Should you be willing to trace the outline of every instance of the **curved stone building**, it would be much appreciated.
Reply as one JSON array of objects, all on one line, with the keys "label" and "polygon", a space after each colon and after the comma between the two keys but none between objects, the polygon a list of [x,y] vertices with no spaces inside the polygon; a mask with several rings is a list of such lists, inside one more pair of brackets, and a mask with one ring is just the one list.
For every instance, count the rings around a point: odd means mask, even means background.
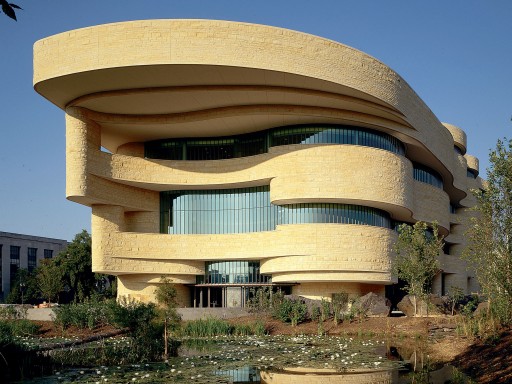
[{"label": "curved stone building", "polygon": [[482,187],[477,159],[466,154],[466,134],[458,127],[441,123],[405,81],[385,64],[355,49],[333,41],[303,33],[272,27],[234,22],[202,20],[149,20],[110,24],[70,31],[40,40],[34,46],[34,89],[66,112],[67,199],[92,207],[93,270],[118,276],[120,294],[148,301],[162,274],[176,282],[183,306],[243,306],[252,287],[272,285],[310,298],[327,297],[341,290],[358,295],[371,291],[384,295],[385,286],[394,282],[390,267],[398,222],[437,221],[447,243],[441,262],[443,270],[435,280],[435,292],[444,293],[452,284],[473,291],[473,281],[459,257],[464,244],[465,208],[475,203],[468,190]]}]

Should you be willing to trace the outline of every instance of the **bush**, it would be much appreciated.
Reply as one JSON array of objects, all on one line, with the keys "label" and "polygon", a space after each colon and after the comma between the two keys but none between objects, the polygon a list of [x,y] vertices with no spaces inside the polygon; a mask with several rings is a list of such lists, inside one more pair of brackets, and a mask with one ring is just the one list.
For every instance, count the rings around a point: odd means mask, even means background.
[{"label": "bush", "polygon": [[331,316],[331,303],[323,298],[322,297],[321,304],[321,320],[324,321]]},{"label": "bush", "polygon": [[142,323],[149,323],[155,320],[157,316],[156,306],[152,303],[144,303],[124,297],[121,297],[119,301],[109,300],[107,306],[108,318],[111,325],[121,328],[128,328],[133,331]]},{"label": "bush", "polygon": [[294,326],[302,322],[306,319],[307,315],[307,306],[304,302],[300,300],[296,300],[284,299],[281,303],[274,308],[273,316],[283,322],[290,322]]},{"label": "bush", "polygon": [[10,320],[25,319],[27,316],[28,308],[24,306],[8,305],[0,307],[0,319],[6,320]]},{"label": "bush", "polygon": [[10,321],[11,332],[13,336],[23,337],[36,335],[39,332],[40,326],[31,321],[24,319],[19,319],[21,320]]},{"label": "bush", "polygon": [[345,312],[347,308],[349,300],[348,293],[344,292],[339,292],[337,293],[333,293],[332,296],[332,304],[334,316],[334,323],[337,325],[341,315],[342,315],[342,312]]},{"label": "bush", "polygon": [[61,326],[63,330],[71,326],[74,326],[80,329],[88,328],[91,329],[110,323],[109,312],[110,304],[107,302],[102,302],[94,300],[89,300],[81,303],[73,303],[57,307],[54,311],[55,315],[55,323]]},{"label": "bush", "polygon": [[264,288],[252,289],[250,291],[251,296],[247,302],[246,306],[255,312],[267,312],[271,311],[283,301],[284,295],[282,291],[273,292],[271,287],[262,287]]}]

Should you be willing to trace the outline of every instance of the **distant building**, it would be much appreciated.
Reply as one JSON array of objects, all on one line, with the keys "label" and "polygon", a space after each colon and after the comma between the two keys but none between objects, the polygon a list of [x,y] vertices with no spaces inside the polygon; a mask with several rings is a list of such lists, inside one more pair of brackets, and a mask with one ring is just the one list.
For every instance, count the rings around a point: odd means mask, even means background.
[{"label": "distant building", "polygon": [[3,300],[10,293],[10,287],[14,284],[13,279],[17,271],[21,268],[31,271],[40,265],[41,259],[51,259],[67,247],[68,243],[66,240],[19,234],[4,232],[0,232],[0,298]]},{"label": "distant building", "polygon": [[464,236],[471,214],[467,209],[477,202],[469,190],[483,188],[478,159],[467,153],[466,132],[452,124],[442,124],[404,79],[390,68],[369,55],[334,41],[285,29],[244,23],[204,20],[147,20],[96,26],[62,33],[36,42],[34,49],[34,89],[66,112],[66,198],[92,208],[92,269],[96,272],[118,276],[118,294],[150,302],[163,274],[173,280],[183,306],[242,307],[256,287],[272,287],[313,299],[329,298],[340,290],[356,296],[374,292],[382,296],[397,282],[392,273],[393,247],[397,239],[396,227],[401,223],[436,222],[447,246],[439,257],[441,270],[434,280],[434,293],[443,294],[453,285],[469,293],[477,289],[474,276],[460,257],[466,242]]}]

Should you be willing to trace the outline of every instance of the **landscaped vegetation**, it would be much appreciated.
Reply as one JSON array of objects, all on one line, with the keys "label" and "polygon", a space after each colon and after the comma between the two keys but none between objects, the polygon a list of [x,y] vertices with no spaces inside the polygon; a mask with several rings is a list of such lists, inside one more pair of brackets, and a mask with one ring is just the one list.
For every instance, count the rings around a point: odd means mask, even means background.
[{"label": "landscaped vegetation", "polygon": [[[439,270],[437,259],[443,245],[435,224],[418,223],[400,228],[396,250],[398,255],[393,270],[406,284],[405,288],[414,306],[414,313],[445,315],[428,321],[418,320],[435,331],[424,332],[417,327],[404,334],[390,319],[367,319],[376,310],[373,296],[354,297],[345,292],[335,292],[329,300],[314,301],[273,291],[269,286],[253,291],[247,305],[253,312],[252,320],[238,321],[213,318],[182,322],[176,309],[176,291],[171,280],[162,278],[156,291],[157,303],[141,303],[127,298],[115,299],[115,281],[91,272],[91,238],[85,231],[77,235],[66,251],[43,263],[34,271],[19,270],[13,286],[7,301],[15,303],[31,303],[60,301],[61,305],[54,308],[53,337],[40,337],[42,324],[26,320],[27,306],[9,306],[0,308],[0,377],[10,379],[55,372],[57,367],[86,367],[79,371],[64,369],[56,377],[82,382],[104,378],[115,382],[138,381],[155,382],[171,380],[213,382],[241,364],[257,368],[258,372],[286,367],[334,368],[342,371],[360,366],[366,369],[395,365],[368,352],[383,343],[361,338],[380,335],[386,338],[388,344],[407,337],[417,341],[432,339],[436,329],[452,330],[453,337],[462,337],[458,343],[478,337],[487,345],[496,346],[492,353],[497,353],[499,344],[512,339],[510,328],[512,321],[512,162],[512,142],[498,142],[496,150],[492,152],[487,189],[475,192],[479,203],[474,211],[473,226],[468,234],[469,246],[464,257],[474,266],[483,294],[466,296],[460,287],[450,287],[445,298],[436,302],[430,293],[433,278]],[[207,355],[175,357],[180,344],[187,350],[197,348],[208,351]],[[491,371],[487,376],[497,380]],[[297,337],[301,332],[311,335]],[[420,369],[415,380],[423,374]],[[211,352],[220,348],[222,353]],[[281,336],[287,332],[294,336]]]}]

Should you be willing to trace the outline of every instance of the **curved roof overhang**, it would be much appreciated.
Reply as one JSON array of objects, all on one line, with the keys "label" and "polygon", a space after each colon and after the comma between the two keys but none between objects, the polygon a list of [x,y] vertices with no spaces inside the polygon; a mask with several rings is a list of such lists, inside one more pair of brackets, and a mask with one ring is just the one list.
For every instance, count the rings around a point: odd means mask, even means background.
[{"label": "curved roof overhang", "polygon": [[453,137],[402,78],[383,63],[355,49],[336,42],[307,34],[273,27],[234,22],[203,20],[148,20],[103,25],[67,32],[38,41],[34,46],[34,89],[61,108],[78,107],[87,111],[89,117],[101,124],[102,146],[114,152],[122,144],[172,137],[222,136],[256,131],[283,125],[314,123],[352,124],[383,130],[398,137],[408,146],[408,158],[428,164],[443,176],[446,191],[455,199],[463,198],[466,194],[453,186]]}]

